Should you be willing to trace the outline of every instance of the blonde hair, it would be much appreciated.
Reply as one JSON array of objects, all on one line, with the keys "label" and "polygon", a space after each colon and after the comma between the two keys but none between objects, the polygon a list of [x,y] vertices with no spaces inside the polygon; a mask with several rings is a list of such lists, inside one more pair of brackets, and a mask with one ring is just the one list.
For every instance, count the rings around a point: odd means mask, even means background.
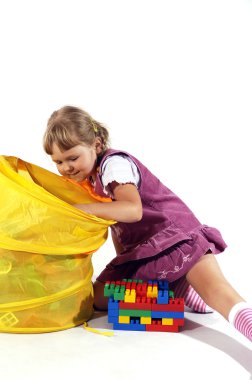
[{"label": "blonde hair", "polygon": [[99,122],[95,120],[84,110],[73,106],[65,106],[60,109],[53,112],[47,123],[47,128],[43,140],[43,146],[46,153],[50,155],[52,154],[52,147],[54,143],[63,151],[68,150],[79,144],[83,143],[89,146],[93,144],[96,137],[99,137],[102,143],[102,154],[108,149],[109,135],[107,128]]}]

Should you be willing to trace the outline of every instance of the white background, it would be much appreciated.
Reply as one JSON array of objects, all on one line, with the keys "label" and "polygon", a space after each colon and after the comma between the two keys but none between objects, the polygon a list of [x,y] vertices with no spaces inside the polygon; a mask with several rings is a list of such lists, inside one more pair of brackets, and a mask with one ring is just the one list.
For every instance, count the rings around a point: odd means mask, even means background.
[{"label": "white background", "polygon": [[[203,223],[219,228],[229,247],[219,258],[224,272],[236,289],[251,302],[251,273],[252,255],[251,238],[252,188],[251,173],[252,71],[252,2],[248,0],[179,0],[126,0],[53,0],[49,2],[28,0],[0,1],[0,39],[1,43],[0,76],[1,135],[0,142],[0,154],[17,156],[55,172],[53,165],[42,149],[42,137],[50,114],[56,109],[69,103],[86,109],[96,119],[106,124],[110,131],[112,147],[127,150],[136,156],[152,170],[162,181],[185,201]],[[93,257],[96,275],[113,256],[112,246],[109,240]]]}]

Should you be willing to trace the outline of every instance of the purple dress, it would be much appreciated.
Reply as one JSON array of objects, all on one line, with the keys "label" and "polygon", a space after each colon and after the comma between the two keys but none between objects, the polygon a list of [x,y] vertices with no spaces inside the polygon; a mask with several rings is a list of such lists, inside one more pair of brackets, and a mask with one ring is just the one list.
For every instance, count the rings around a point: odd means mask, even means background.
[{"label": "purple dress", "polygon": [[120,280],[124,278],[148,280],[165,279],[171,283],[183,278],[202,255],[209,251],[215,254],[222,252],[226,248],[226,244],[218,230],[212,227],[202,225],[189,208],[170,190],[165,186],[137,159],[126,152],[108,149],[100,162],[95,188],[95,192],[102,196],[107,196],[103,191],[102,178],[104,161],[109,156],[116,154],[124,154],[131,158],[139,170],[140,175],[139,192],[142,200],[143,216],[140,221],[133,223],[125,223],[119,222],[111,227],[118,240],[123,247],[123,251],[110,262],[102,272],[97,279],[102,282],[116,280]]}]

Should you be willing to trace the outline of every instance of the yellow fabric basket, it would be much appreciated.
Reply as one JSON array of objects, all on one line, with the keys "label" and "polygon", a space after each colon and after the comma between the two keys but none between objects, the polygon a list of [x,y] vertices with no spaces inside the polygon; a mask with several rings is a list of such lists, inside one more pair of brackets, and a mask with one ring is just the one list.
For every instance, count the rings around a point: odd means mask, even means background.
[{"label": "yellow fabric basket", "polygon": [[107,239],[108,227],[115,221],[107,221],[85,213],[73,207],[73,203],[88,203],[107,200],[95,195],[87,184],[77,185],[63,177],[59,176],[40,167],[15,157],[0,156],[0,203],[1,207],[0,220],[0,332],[25,333],[38,333],[62,330],[82,324],[92,317],[93,309],[93,289],[91,280],[93,272],[91,256]]}]

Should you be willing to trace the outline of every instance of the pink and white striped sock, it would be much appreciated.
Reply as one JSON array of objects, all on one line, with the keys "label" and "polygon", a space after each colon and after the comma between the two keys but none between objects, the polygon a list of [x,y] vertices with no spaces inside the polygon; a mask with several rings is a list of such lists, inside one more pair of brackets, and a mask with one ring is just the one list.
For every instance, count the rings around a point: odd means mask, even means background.
[{"label": "pink and white striped sock", "polygon": [[192,309],[196,312],[201,313],[212,313],[213,311],[203,300],[199,295],[190,284],[189,287],[186,293],[184,298],[186,306]]},{"label": "pink and white striped sock", "polygon": [[252,308],[248,303],[244,302],[240,302],[235,305],[232,308],[229,314],[228,319],[231,324],[240,332],[245,336],[251,341],[252,341]]},{"label": "pink and white striped sock", "polygon": [[181,282],[180,280],[177,285],[174,289],[175,297],[183,297],[185,302],[185,305],[193,310],[193,311],[201,313],[212,313],[213,311],[203,300],[194,289],[191,285],[189,285],[186,279],[182,280],[181,278]]}]

